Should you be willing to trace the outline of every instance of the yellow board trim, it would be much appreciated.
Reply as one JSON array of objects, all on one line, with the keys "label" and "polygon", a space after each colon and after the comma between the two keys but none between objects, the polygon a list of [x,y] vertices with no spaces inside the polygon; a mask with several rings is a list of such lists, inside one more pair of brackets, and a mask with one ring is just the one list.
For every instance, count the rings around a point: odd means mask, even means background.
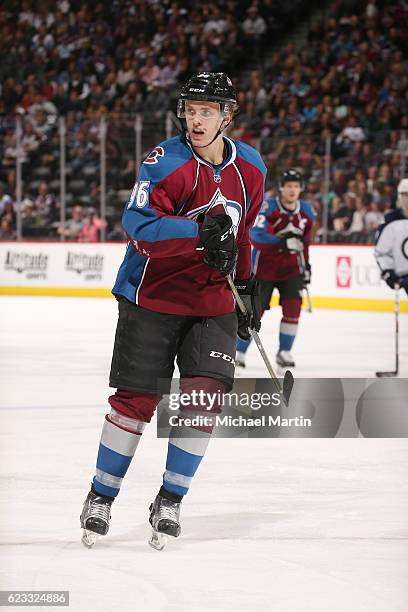
[{"label": "yellow board trim", "polygon": [[34,296],[70,297],[112,297],[111,289],[97,288],[79,288],[75,287],[71,288],[67,287],[40,287],[18,286],[0,286],[0,295]]},{"label": "yellow board trim", "polygon": [[[0,295],[33,296],[72,297],[112,297],[110,289],[98,288],[39,287],[17,286],[0,286]],[[394,309],[394,300],[356,298],[326,297],[312,296],[312,308],[321,309],[330,309],[385,312],[392,312]],[[400,313],[408,313],[408,300],[402,299],[400,303]],[[278,305],[278,296],[274,295],[271,302],[272,307]],[[307,303],[305,299],[303,301],[303,308],[307,308]]]},{"label": "yellow board trim", "polygon": [[[373,299],[363,298],[324,297],[314,296],[311,299],[313,308],[320,309],[354,310],[361,311],[394,312],[394,300]],[[402,299],[400,302],[400,313],[408,313],[408,300]],[[277,306],[279,301],[278,295],[274,295],[271,301],[271,306]],[[302,305],[303,309],[307,309],[307,302],[304,297]]]}]

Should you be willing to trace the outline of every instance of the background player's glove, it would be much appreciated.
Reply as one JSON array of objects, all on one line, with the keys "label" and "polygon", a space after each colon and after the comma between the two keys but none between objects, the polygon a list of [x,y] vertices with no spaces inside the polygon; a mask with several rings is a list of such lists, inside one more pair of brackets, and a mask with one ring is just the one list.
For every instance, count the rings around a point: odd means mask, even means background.
[{"label": "background player's glove", "polygon": [[285,242],[286,249],[289,251],[296,252],[302,252],[304,249],[304,243],[302,239],[302,238],[295,234],[289,233],[282,237]]},{"label": "background player's glove", "polygon": [[236,311],[238,319],[238,336],[244,340],[249,340],[250,338],[249,328],[259,331],[261,326],[261,309],[259,285],[255,278],[252,276],[247,280],[235,280],[235,285],[242,300],[247,310],[249,316],[244,316],[236,304]]},{"label": "background player's glove", "polygon": [[213,216],[206,214],[203,219],[199,234],[200,239],[197,248],[205,248],[207,252],[204,257],[204,263],[211,268],[216,269],[221,273],[226,275],[232,273],[235,267],[238,254],[238,250],[235,238],[231,217],[225,214],[221,214]]},{"label": "background player's glove", "polygon": [[383,279],[391,289],[394,289],[396,284],[401,284],[401,282],[400,278],[396,275],[394,271],[390,269],[391,270],[386,270],[382,272],[382,275],[381,275]]},{"label": "background player's glove", "polygon": [[400,278],[401,287],[404,288],[408,296],[408,275],[406,275]]},{"label": "background player's glove", "polygon": [[311,265],[308,263],[306,263],[305,266],[305,270],[303,271],[302,278],[302,282],[304,286],[305,286],[311,282]]},{"label": "background player's glove", "polygon": [[405,288],[406,287],[408,287],[408,274],[399,278],[400,285]]}]

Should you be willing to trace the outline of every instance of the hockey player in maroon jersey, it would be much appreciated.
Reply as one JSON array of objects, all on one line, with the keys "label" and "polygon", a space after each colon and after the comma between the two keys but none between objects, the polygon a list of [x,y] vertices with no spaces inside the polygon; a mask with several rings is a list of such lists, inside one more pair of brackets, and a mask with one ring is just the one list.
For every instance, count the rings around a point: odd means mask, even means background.
[{"label": "hockey player in maroon jersey", "polygon": [[[266,169],[257,151],[222,134],[238,111],[235,90],[225,73],[199,73],[190,78],[181,91],[177,113],[183,125],[183,134],[160,143],[144,161],[124,211],[122,222],[129,242],[112,291],[118,300],[119,314],[109,384],[117,390],[109,399],[111,410],[105,419],[98,454],[95,475],[81,515],[84,545],[93,546],[98,536],[108,533],[111,507],[135,452],[145,425],[149,423],[162,394],[168,392],[176,358],[180,373],[180,390],[193,396],[193,392],[219,394],[231,389],[233,383],[236,334],[248,334],[248,327],[259,330],[256,283],[251,275],[249,231],[262,205]],[[167,460],[161,488],[150,508],[150,522],[153,528],[152,547],[163,548],[161,536],[165,534],[177,537],[180,532],[180,506],[208,445],[212,427],[182,437],[178,426],[169,438]],[[235,312],[235,304],[225,276],[234,272],[249,313],[247,318]],[[210,406],[184,406],[185,412],[203,410]],[[211,407],[210,414],[220,412],[220,405]]]},{"label": "hockey player in maroon jersey", "polygon": [[[315,215],[313,208],[308,202],[299,199],[302,188],[302,175],[295,169],[291,168],[283,173],[280,184],[280,197],[270,198],[263,203],[262,208],[250,233],[251,241],[254,247],[252,255],[253,272],[260,286],[262,312],[269,309],[270,301],[275,288],[279,291],[282,314],[279,337],[279,347],[276,357],[277,364],[283,367],[294,367],[295,363],[290,352],[296,336],[301,309],[302,291],[306,284],[310,283],[311,271],[309,260],[309,247]],[[247,339],[238,339],[237,345],[236,364],[245,367],[245,354],[250,342],[249,333]]]}]

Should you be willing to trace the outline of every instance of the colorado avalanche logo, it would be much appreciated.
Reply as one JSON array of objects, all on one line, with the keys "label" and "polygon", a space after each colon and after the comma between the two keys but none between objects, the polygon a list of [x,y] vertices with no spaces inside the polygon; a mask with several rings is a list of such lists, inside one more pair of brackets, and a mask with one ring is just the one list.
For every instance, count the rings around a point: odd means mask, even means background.
[{"label": "colorado avalanche logo", "polygon": [[238,202],[226,199],[221,192],[220,188],[218,188],[209,203],[190,211],[186,215],[187,217],[193,219],[197,218],[200,214],[212,212],[212,214],[228,214],[231,218],[235,235],[237,234],[238,229],[242,216],[242,206]]},{"label": "colorado avalanche logo", "polygon": [[143,162],[145,164],[154,164],[158,163],[159,159],[157,159],[164,156],[164,150],[161,146],[157,146],[152,150],[148,156]]}]

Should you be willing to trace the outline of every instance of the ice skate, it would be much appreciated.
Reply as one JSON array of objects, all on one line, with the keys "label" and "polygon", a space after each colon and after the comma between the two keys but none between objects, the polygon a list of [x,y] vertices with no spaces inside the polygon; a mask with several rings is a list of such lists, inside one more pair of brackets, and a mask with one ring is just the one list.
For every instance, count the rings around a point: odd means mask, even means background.
[{"label": "ice skate", "polygon": [[238,351],[237,350],[235,360],[235,364],[238,368],[239,367],[245,368],[245,353]]},{"label": "ice skate", "polygon": [[295,367],[295,363],[291,354],[289,351],[279,351],[276,356],[276,362],[279,366],[284,367]]},{"label": "ice skate", "polygon": [[175,502],[157,494],[155,501],[149,506],[150,514],[149,521],[152,526],[152,534],[148,544],[157,550],[161,550],[166,546],[168,536],[174,537],[178,537],[181,531],[181,527],[179,521],[181,503]]},{"label": "ice skate", "polygon": [[110,512],[113,500],[90,491],[84,503],[83,509],[80,516],[81,526],[83,528],[82,543],[89,548],[93,547],[99,537],[107,534],[109,529],[109,522],[111,517]]}]

